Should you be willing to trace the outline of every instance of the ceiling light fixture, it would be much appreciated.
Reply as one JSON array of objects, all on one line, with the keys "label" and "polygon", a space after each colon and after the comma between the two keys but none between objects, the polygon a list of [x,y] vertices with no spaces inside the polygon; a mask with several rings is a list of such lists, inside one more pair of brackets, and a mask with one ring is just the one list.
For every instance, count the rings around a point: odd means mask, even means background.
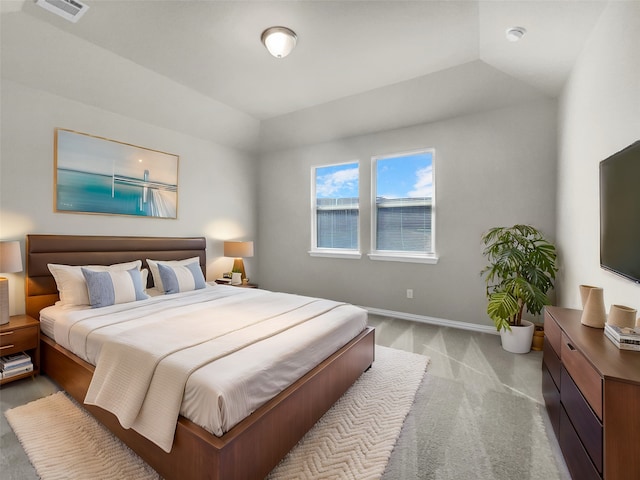
[{"label": "ceiling light fixture", "polygon": [[297,42],[297,35],[291,29],[284,27],[276,26],[266,29],[261,36],[261,40],[271,55],[277,58],[283,58],[290,54]]},{"label": "ceiling light fixture", "polygon": [[523,27],[511,27],[506,30],[506,37],[508,41],[512,42],[516,42],[520,40],[525,34],[527,30]]}]

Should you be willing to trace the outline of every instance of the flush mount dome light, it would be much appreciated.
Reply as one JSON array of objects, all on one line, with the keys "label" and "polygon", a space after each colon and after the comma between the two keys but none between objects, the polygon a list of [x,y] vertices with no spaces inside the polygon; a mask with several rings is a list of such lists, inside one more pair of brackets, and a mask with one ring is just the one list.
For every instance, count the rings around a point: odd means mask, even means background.
[{"label": "flush mount dome light", "polygon": [[261,40],[271,55],[277,58],[283,58],[290,54],[297,42],[297,35],[291,29],[284,27],[276,26],[266,29],[261,36]]},{"label": "flush mount dome light", "polygon": [[506,37],[508,41],[512,42],[516,42],[520,40],[525,34],[527,30],[523,27],[511,27],[506,30]]}]

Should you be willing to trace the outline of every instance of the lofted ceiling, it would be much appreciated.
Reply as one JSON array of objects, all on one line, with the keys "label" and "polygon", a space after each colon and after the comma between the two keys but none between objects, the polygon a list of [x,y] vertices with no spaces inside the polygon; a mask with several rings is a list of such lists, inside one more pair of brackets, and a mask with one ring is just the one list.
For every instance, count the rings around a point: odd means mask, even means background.
[{"label": "lofted ceiling", "polygon": [[[305,1],[81,0],[91,7],[78,23],[71,23],[35,5],[32,0],[2,0],[2,13],[27,15],[108,51],[260,121],[271,119],[406,82],[426,88],[434,85],[427,78],[463,65],[480,62],[548,97],[557,96],[592,29],[606,5],[606,0],[586,1],[581,0],[437,1]],[[261,31],[273,25],[287,26],[298,34],[298,45],[289,57],[281,59],[272,58],[260,42]],[[526,27],[528,33],[516,44],[505,40],[505,29],[515,25]],[[466,89],[473,88],[474,77],[465,78]]]}]

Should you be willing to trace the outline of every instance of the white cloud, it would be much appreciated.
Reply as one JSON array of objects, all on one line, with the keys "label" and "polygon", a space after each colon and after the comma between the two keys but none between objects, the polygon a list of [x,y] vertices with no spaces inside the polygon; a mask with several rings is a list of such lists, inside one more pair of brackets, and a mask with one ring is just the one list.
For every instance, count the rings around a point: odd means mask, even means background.
[{"label": "white cloud", "polygon": [[413,186],[413,190],[409,191],[408,194],[409,197],[433,197],[433,172],[432,165],[428,165],[427,167],[420,169],[416,171],[416,182]]},{"label": "white cloud", "polygon": [[340,197],[353,195],[357,187],[359,175],[359,171],[357,167],[349,169],[340,170],[330,174],[318,177],[317,180],[316,193],[318,197]]}]

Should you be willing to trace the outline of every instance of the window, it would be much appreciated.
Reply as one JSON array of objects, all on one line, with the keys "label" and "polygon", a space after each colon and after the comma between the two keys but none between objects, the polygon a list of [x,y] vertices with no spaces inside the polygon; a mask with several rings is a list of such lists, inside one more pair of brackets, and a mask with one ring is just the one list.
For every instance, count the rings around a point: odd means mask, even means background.
[{"label": "window", "polygon": [[435,216],[434,149],[373,158],[372,242],[373,248],[370,258],[377,260],[418,261],[433,263],[437,261],[435,254]]},{"label": "window", "polygon": [[344,256],[356,258],[360,258],[359,247],[359,163],[353,163],[316,167],[312,168],[312,246],[311,255],[322,256]]}]

